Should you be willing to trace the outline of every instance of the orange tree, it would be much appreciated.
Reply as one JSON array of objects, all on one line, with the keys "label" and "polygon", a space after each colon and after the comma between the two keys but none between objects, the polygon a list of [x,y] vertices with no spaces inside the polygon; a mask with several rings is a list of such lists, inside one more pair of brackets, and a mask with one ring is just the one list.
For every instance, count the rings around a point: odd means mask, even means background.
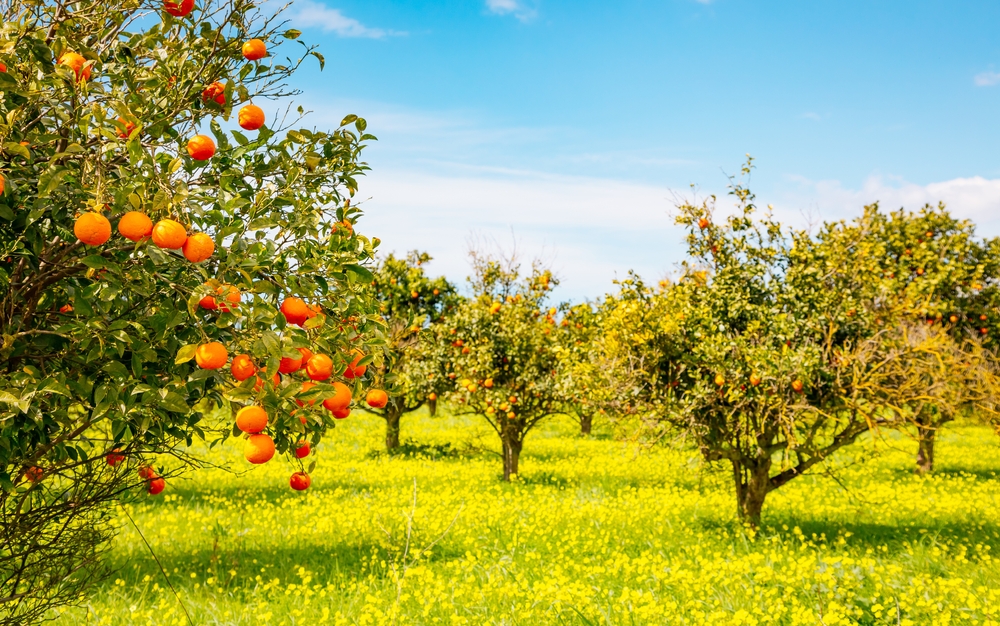
[{"label": "orange tree", "polygon": [[506,482],[518,474],[518,464],[525,437],[540,422],[563,411],[565,400],[560,382],[561,350],[556,324],[557,308],[546,308],[547,293],[555,283],[549,272],[536,265],[525,277],[514,259],[500,260],[478,253],[472,253],[473,274],[470,278],[471,297],[457,305],[446,323],[436,330],[437,344],[448,352],[444,360],[445,376],[456,383],[449,396],[462,412],[478,415],[488,422],[500,439],[503,459],[503,478]]},{"label": "orange tree", "polygon": [[581,435],[591,434],[595,414],[605,409],[613,395],[608,392],[616,383],[610,379],[608,365],[603,361],[604,353],[594,347],[600,339],[601,320],[599,311],[589,302],[575,305],[561,307],[562,317],[558,325],[560,353],[565,360],[560,370],[560,394],[567,399],[564,408],[566,414],[575,418],[580,424]]},{"label": "orange tree", "polygon": [[[906,412],[922,397],[920,368],[908,367],[938,350],[935,336],[907,335],[902,329],[913,313],[912,304],[882,279],[887,245],[883,237],[862,237],[837,225],[827,225],[819,236],[785,230],[767,213],[758,219],[752,193],[735,180],[731,191],[738,203],[733,214],[716,222],[713,218],[714,198],[699,205],[680,205],[678,222],[688,228],[689,257],[679,281],[655,292],[633,278],[606,304],[604,348],[621,377],[620,402],[660,433],[679,430],[695,442],[706,460],[726,462],[731,466],[739,515],[752,526],[759,523],[766,496],[812,468],[868,431],[905,424]],[[960,393],[966,378],[956,375],[939,381],[953,393]]]},{"label": "orange tree", "polygon": [[[142,488],[155,495],[166,487],[162,468],[151,467],[152,455],[169,451],[179,457],[194,439],[217,440],[241,431],[249,434],[245,451],[250,462],[265,462],[277,452],[298,458],[333,425],[334,416],[318,408],[323,399],[342,416],[351,399],[345,378],[359,390],[367,363],[381,357],[364,347],[382,328],[366,288],[373,276],[361,264],[373,256],[376,242],[353,231],[359,212],[348,204],[366,167],[358,158],[368,136],[365,121],[352,115],[335,131],[296,130],[265,118],[262,104],[292,94],[285,82],[307,57],[323,58],[297,41],[299,32],[279,29],[281,19],[245,0],[169,1],[165,4],[25,1],[5,5],[0,41],[0,443],[0,624],[32,623],[54,605],[74,601],[99,572],[99,556],[110,533],[105,519],[107,505]],[[213,423],[205,417],[213,408],[240,409],[237,425]],[[304,387],[311,406],[297,407],[294,401]],[[295,489],[309,485],[302,470],[291,481]]]},{"label": "orange tree", "polygon": [[420,348],[421,337],[430,338],[434,336],[432,325],[442,324],[449,310],[459,301],[454,286],[444,277],[432,278],[425,273],[425,266],[432,258],[426,253],[414,251],[402,259],[390,254],[379,262],[373,283],[374,293],[378,308],[388,327],[383,353],[385,362],[378,372],[378,377],[388,395],[385,406],[369,406],[365,409],[386,421],[386,449],[390,452],[400,447],[400,422],[403,415],[418,409],[426,402],[435,410],[438,395],[453,386],[441,373],[436,350]]},{"label": "orange tree", "polygon": [[[923,371],[926,396],[904,410],[918,441],[917,471],[923,473],[933,470],[935,435],[943,426],[968,409],[979,419],[993,415],[985,403],[994,379],[989,353],[995,353],[1000,335],[997,331],[998,279],[1000,275],[1000,239],[978,240],[972,222],[953,218],[943,205],[927,206],[916,212],[901,210],[886,214],[871,204],[860,219],[830,225],[818,236],[825,242],[866,240],[880,252],[878,274],[871,278],[882,285],[886,295],[908,311],[900,322],[907,335],[924,337],[927,333],[915,332],[914,325],[925,325],[942,335],[935,339],[938,349],[926,354],[927,359],[910,361],[908,366]],[[957,393],[954,385],[945,384],[955,376],[968,378],[968,382],[958,387],[967,393]]]}]

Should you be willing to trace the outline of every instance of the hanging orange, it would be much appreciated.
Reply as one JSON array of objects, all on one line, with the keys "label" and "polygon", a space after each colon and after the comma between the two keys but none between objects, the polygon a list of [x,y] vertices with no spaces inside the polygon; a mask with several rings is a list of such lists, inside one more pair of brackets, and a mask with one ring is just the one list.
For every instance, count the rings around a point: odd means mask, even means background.
[{"label": "hanging orange", "polygon": [[266,56],[267,52],[266,45],[262,40],[255,38],[244,43],[242,47],[242,54],[247,60],[254,61],[258,60]]},{"label": "hanging orange", "polygon": [[212,256],[215,248],[215,244],[211,237],[203,233],[195,233],[187,238],[183,246],[183,253],[186,259],[193,263],[198,263],[206,260]]},{"label": "hanging orange", "polygon": [[234,357],[231,364],[231,373],[236,380],[241,382],[252,376],[256,373],[257,369],[250,356],[246,354],[241,354]]},{"label": "hanging orange", "polygon": [[252,464],[263,464],[270,460],[275,454],[275,446],[271,437],[263,434],[250,435],[245,446],[244,451],[245,458]]},{"label": "hanging orange", "polygon": [[202,99],[204,102],[213,101],[218,105],[223,106],[226,104],[225,87],[221,82],[214,82],[202,91]]},{"label": "hanging orange", "polygon": [[384,408],[387,403],[388,397],[385,391],[377,389],[373,389],[368,392],[366,399],[367,404],[373,408]]},{"label": "hanging orange", "polygon": [[187,238],[186,229],[177,221],[169,219],[164,219],[157,222],[154,226],[151,235],[152,241],[156,246],[166,249],[178,249],[182,248]]},{"label": "hanging orange", "polygon": [[192,158],[198,161],[204,161],[210,159],[215,154],[216,148],[213,140],[208,136],[199,134],[191,138],[187,145],[187,151]]},{"label": "hanging orange", "polygon": [[77,81],[85,81],[89,80],[91,73],[90,65],[88,64],[83,56],[75,52],[65,52],[59,59],[58,64],[67,66],[72,69],[76,76]]},{"label": "hanging orange", "polygon": [[268,416],[264,409],[258,406],[247,406],[238,411],[236,417],[236,425],[242,432],[250,434],[256,434],[262,432],[266,427],[268,423]]},{"label": "hanging orange", "polygon": [[86,245],[95,246],[104,244],[111,237],[111,225],[107,218],[98,213],[92,212],[87,212],[80,216],[76,221],[74,225],[74,233],[78,239]]},{"label": "hanging orange", "polygon": [[285,374],[293,373],[301,369],[302,359],[301,353],[297,358],[287,357],[282,357],[279,364],[279,372]]},{"label": "hanging orange", "polygon": [[329,410],[335,413],[347,408],[350,404],[352,397],[351,389],[341,382],[333,382],[336,395],[323,401],[323,406]]},{"label": "hanging orange", "polygon": [[164,11],[175,17],[185,17],[192,12],[195,3],[194,0],[164,0]]},{"label": "hanging orange", "polygon": [[151,495],[159,495],[165,488],[165,480],[161,477],[156,476],[149,481],[147,487],[147,493]]},{"label": "hanging orange", "polygon": [[333,362],[331,358],[324,354],[316,354],[310,359],[306,365],[306,371],[309,378],[316,381],[323,381],[328,379],[332,374],[333,366]]},{"label": "hanging orange", "polygon": [[308,317],[309,311],[305,302],[299,298],[295,297],[288,297],[282,303],[280,309],[289,324],[302,325]]},{"label": "hanging orange", "polygon": [[195,359],[198,365],[204,369],[218,369],[224,366],[228,360],[228,353],[225,347],[219,342],[210,342],[198,346],[195,353]]},{"label": "hanging orange", "polygon": [[252,104],[248,104],[240,109],[238,115],[238,122],[241,128],[252,131],[261,128],[265,121],[265,116],[263,110],[259,107]]},{"label": "hanging orange", "polygon": [[292,474],[290,480],[290,487],[294,490],[299,491],[303,491],[309,488],[311,484],[311,479],[309,475],[303,472],[297,472]]},{"label": "hanging orange", "polygon": [[149,217],[140,212],[134,211],[129,211],[123,215],[118,224],[119,233],[126,238],[132,241],[138,242],[149,237],[153,230],[153,224]]}]

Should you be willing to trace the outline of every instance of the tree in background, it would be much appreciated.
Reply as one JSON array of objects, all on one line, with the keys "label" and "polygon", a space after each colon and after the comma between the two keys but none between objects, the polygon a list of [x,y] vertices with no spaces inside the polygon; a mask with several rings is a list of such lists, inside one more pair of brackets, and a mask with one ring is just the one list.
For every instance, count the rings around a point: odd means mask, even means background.
[{"label": "tree in background", "polygon": [[[910,311],[900,321],[901,341],[911,341],[916,337],[927,338],[927,333],[915,331],[915,326],[926,326],[943,334],[935,339],[936,351],[925,354],[926,360],[911,361],[908,366],[922,371],[926,395],[912,406],[902,408],[918,442],[917,471],[925,474],[933,469],[935,437],[942,427],[974,404],[979,410],[974,414],[979,418],[988,418],[992,413],[984,402],[994,379],[987,352],[995,352],[998,345],[997,317],[1000,240],[976,240],[972,222],[953,218],[943,205],[923,207],[918,213],[901,210],[890,213],[880,211],[878,205],[870,205],[859,219],[829,225],[819,236],[820,240],[869,240],[880,253],[880,273],[873,278],[891,298]],[[956,394],[950,382],[956,376],[967,378],[961,387],[966,392]]]},{"label": "tree in background", "polygon": [[388,397],[384,407],[367,407],[369,411],[383,418],[386,423],[386,449],[391,452],[400,446],[400,423],[402,415],[419,409],[426,401],[434,409],[439,395],[451,387],[450,381],[440,374],[441,366],[436,358],[437,350],[421,348],[422,338],[434,337],[432,326],[442,324],[449,309],[459,301],[454,286],[444,277],[430,278],[424,268],[432,259],[427,253],[412,251],[403,259],[390,254],[379,263],[373,283],[375,296],[381,314],[386,320],[388,328],[384,351],[385,359],[380,374]]},{"label": "tree in background", "polygon": [[[379,338],[379,320],[371,315],[370,273],[359,264],[373,257],[376,243],[353,230],[359,212],[348,203],[367,167],[358,159],[368,136],[364,119],[351,115],[333,132],[297,130],[263,112],[267,101],[293,94],[285,83],[308,56],[324,61],[312,48],[297,44],[298,31],[280,29],[280,17],[262,12],[250,1],[167,2],[151,15],[147,4],[26,0],[4,5],[0,45],[0,357],[0,624],[27,624],[39,619],[53,606],[75,601],[100,572],[99,557],[109,535],[108,506],[142,487],[156,495],[166,486],[162,469],[150,466],[155,453],[181,456],[194,439],[220,440],[232,433],[248,433],[245,454],[251,463],[267,462],[276,452],[302,455],[305,440],[317,441],[334,423],[331,414],[294,405],[308,373],[308,400],[344,401],[342,389],[331,384],[347,370],[379,358],[364,345]],[[214,408],[244,405],[233,426],[206,420]],[[292,476],[293,488],[308,488],[307,474]],[[279,61],[274,49],[296,55]]]},{"label": "tree in background", "polygon": [[581,434],[590,436],[595,415],[608,406],[613,395],[609,391],[615,383],[607,376],[609,369],[603,359],[603,352],[595,348],[600,340],[601,321],[598,310],[589,302],[576,305],[562,307],[562,318],[558,325],[559,338],[558,345],[559,355],[563,362],[560,372],[560,395],[568,400],[563,410],[579,422]]},{"label": "tree in background", "polygon": [[[657,292],[632,279],[606,306],[604,347],[621,375],[623,402],[658,433],[679,432],[693,439],[707,461],[727,461],[731,466],[740,517],[753,526],[758,524],[767,494],[801,475],[868,431],[905,424],[906,409],[920,400],[920,368],[908,367],[941,349],[936,337],[911,335],[904,341],[900,330],[913,313],[912,302],[892,290],[882,278],[887,245],[883,239],[861,237],[829,224],[817,238],[803,232],[787,232],[768,214],[756,219],[753,194],[735,180],[731,191],[738,203],[736,212],[718,225],[712,219],[714,200],[679,206],[678,223],[688,227],[689,257],[680,280]],[[967,371],[939,381],[948,394],[962,394]]]},{"label": "tree in background", "polygon": [[560,336],[556,324],[557,308],[545,308],[549,291],[556,283],[550,272],[535,263],[529,275],[524,275],[516,258],[499,259],[479,252],[472,252],[473,274],[470,279],[471,296],[456,307],[445,325],[438,329],[437,343],[451,351],[445,365],[448,378],[458,382],[455,390],[448,395],[462,407],[458,410],[480,416],[490,424],[501,440],[503,463],[503,480],[508,481],[518,473],[519,458],[526,435],[542,421],[562,412],[565,402],[560,383]]}]

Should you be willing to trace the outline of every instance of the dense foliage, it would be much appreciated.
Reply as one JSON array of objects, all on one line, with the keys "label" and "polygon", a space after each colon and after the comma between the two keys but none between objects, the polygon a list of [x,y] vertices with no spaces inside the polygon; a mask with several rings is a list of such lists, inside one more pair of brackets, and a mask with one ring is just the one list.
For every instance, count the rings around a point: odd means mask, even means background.
[{"label": "dense foliage", "polygon": [[[317,407],[291,415],[300,383],[267,375],[233,378],[227,366],[229,355],[244,354],[253,367],[277,376],[283,358],[299,356],[298,347],[328,355],[338,375],[353,358],[352,351],[381,331],[366,287],[372,275],[360,265],[373,256],[376,243],[352,228],[360,213],[348,203],[366,166],[358,159],[368,136],[364,119],[351,115],[333,133],[293,128],[248,106],[291,95],[285,80],[316,51],[297,43],[298,31],[280,29],[281,17],[260,11],[248,0],[172,4],[151,13],[148,3],[28,0],[5,5],[0,42],[0,138],[3,193],[0,205],[0,511],[4,536],[0,556],[0,599],[9,623],[28,623],[51,603],[77,599],[78,588],[88,581],[107,532],[100,520],[108,504],[142,484],[155,494],[163,489],[162,471],[145,467],[150,454],[178,450],[196,439],[218,440],[238,431],[228,420],[215,424],[205,418],[213,408],[228,418],[230,403],[260,405],[270,416],[254,450],[291,452],[301,439],[316,441],[333,425],[333,416]],[[334,395],[329,377],[310,392],[315,400]],[[297,296],[298,313],[281,315],[278,305]]]}]

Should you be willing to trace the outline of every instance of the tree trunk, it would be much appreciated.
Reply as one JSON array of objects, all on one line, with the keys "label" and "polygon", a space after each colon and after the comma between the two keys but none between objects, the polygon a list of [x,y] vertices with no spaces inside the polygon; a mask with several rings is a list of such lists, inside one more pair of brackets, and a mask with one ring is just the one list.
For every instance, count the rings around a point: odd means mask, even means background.
[{"label": "tree trunk", "polygon": [[503,437],[503,480],[509,482],[512,475],[518,475],[518,470],[519,456],[521,452],[523,444],[523,440],[515,433],[506,433]]},{"label": "tree trunk", "polygon": [[741,520],[755,529],[760,525],[763,506],[766,496],[770,489],[770,476],[771,458],[755,458],[732,462],[738,507],[738,514]]},{"label": "tree trunk", "polygon": [[436,413],[437,404],[437,400],[436,398],[432,400],[430,398],[426,401],[429,411],[430,417],[434,417]]},{"label": "tree trunk", "polygon": [[391,452],[400,446],[400,424],[402,412],[400,407],[395,403],[390,403],[387,408],[385,416],[386,426],[386,448],[388,452]]},{"label": "tree trunk", "polygon": [[593,415],[589,413],[580,416],[581,434],[586,435],[590,435],[592,429]]},{"label": "tree trunk", "polygon": [[934,428],[918,424],[918,451],[915,471],[919,474],[926,474],[933,471],[934,459],[934,444],[936,431]]}]

